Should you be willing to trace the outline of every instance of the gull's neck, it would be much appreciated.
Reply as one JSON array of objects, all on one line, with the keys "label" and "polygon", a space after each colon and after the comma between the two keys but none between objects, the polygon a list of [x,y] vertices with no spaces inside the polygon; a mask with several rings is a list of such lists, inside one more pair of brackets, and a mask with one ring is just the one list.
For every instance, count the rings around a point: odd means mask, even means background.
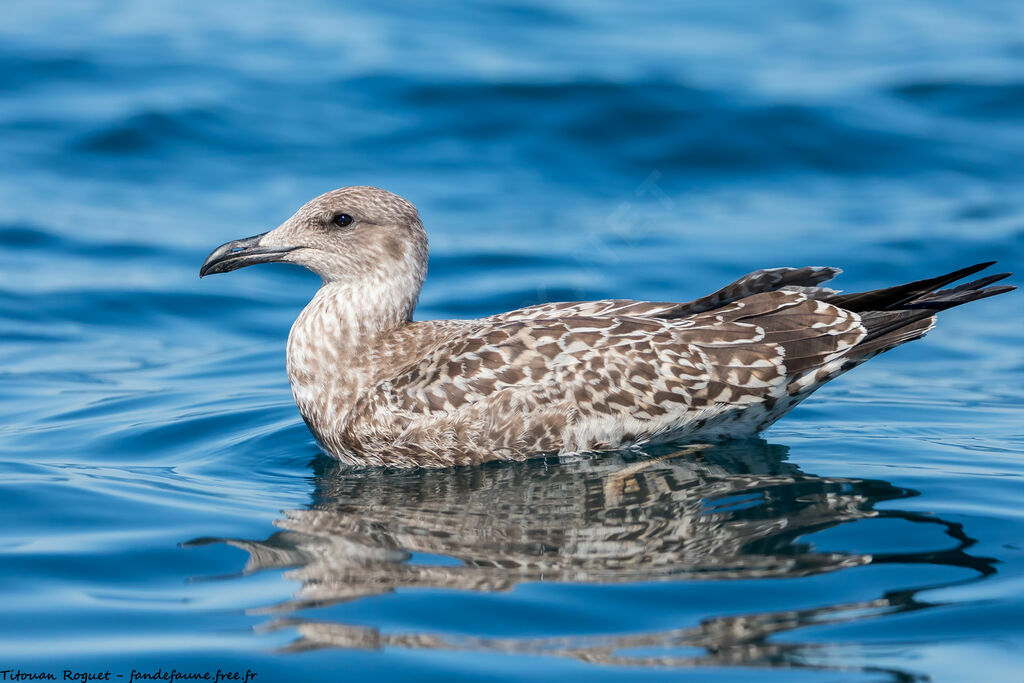
[{"label": "gull's neck", "polygon": [[298,332],[330,341],[335,345],[358,343],[411,321],[418,293],[418,286],[414,293],[391,282],[382,281],[369,283],[325,282],[304,309],[293,326],[289,339]]},{"label": "gull's neck", "polygon": [[377,373],[374,350],[386,336],[410,322],[419,289],[418,282],[403,283],[383,280],[376,282],[351,283],[326,281],[295,321],[289,335],[287,347],[288,374],[296,404],[316,436],[323,442],[327,432],[335,433],[343,427],[350,411],[362,393],[374,380]]}]

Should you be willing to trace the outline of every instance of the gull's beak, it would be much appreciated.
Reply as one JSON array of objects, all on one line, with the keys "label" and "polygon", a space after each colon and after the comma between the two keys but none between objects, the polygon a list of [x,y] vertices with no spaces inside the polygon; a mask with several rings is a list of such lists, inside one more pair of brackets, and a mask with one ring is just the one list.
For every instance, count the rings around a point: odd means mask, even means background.
[{"label": "gull's beak", "polygon": [[289,246],[261,246],[261,240],[268,232],[238,240],[231,241],[218,247],[209,255],[201,266],[199,274],[201,278],[207,275],[232,271],[247,266],[255,264],[282,261],[285,254],[298,248]]}]

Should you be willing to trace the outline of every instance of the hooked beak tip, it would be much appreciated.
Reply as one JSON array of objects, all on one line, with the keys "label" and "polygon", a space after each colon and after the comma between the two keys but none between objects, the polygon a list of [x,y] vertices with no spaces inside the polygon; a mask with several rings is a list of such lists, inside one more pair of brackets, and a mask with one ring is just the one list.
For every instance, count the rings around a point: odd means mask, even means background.
[{"label": "hooked beak tip", "polygon": [[260,245],[260,241],[267,233],[257,235],[243,239],[230,241],[214,249],[205,260],[199,271],[199,278],[212,274],[227,272],[250,265],[280,261],[284,260],[284,255],[298,247],[265,247]]}]

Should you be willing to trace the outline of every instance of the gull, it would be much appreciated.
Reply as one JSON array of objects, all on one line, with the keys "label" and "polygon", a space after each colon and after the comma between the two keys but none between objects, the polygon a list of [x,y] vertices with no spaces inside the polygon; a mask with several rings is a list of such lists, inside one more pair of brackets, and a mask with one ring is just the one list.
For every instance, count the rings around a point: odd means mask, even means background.
[{"label": "gull", "polygon": [[427,270],[428,240],[416,208],[409,201],[379,188],[355,185],[315,197],[274,230],[218,246],[203,263],[199,277],[261,263],[282,262],[303,266],[321,277],[322,285],[292,325],[287,344],[287,373],[298,410],[324,452],[352,466],[445,467],[547,455],[630,449],[655,444],[750,437],[767,428],[823,384],[878,354],[926,335],[941,310],[1015,289],[991,285],[1010,274],[992,275],[951,288],[944,288],[995,263],[982,263],[937,277],[873,291],[844,294],[820,285],[842,271],[829,267],[772,268],[755,271],[713,293],[687,303],[622,300],[546,303],[478,319],[413,321],[413,314]]}]

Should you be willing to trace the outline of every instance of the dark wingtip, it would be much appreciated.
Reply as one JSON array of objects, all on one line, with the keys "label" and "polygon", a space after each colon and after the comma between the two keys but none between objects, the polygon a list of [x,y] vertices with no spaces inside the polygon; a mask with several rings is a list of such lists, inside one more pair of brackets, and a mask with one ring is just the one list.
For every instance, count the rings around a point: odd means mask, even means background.
[{"label": "dark wingtip", "polygon": [[974,301],[1002,294],[1015,290],[1017,287],[1013,285],[1002,285],[998,286],[975,290],[967,299],[964,303],[968,301]]},{"label": "dark wingtip", "polygon": [[926,309],[940,311],[967,303],[1009,292],[1018,288],[1013,285],[1000,285],[1000,286],[984,288],[974,287],[967,289],[958,288],[953,290],[941,290],[924,299],[904,305],[906,309]]},{"label": "dark wingtip", "polygon": [[[939,276],[881,289],[864,292],[837,295],[825,300],[831,303],[856,311],[875,310],[896,310],[902,308],[922,308],[921,303],[934,301],[935,297],[930,295],[943,287],[994,265],[997,261],[989,261],[976,264]],[[946,290],[945,294],[977,289],[977,282]],[[984,277],[978,283],[984,282]]]},{"label": "dark wingtip", "polygon": [[996,264],[998,262],[994,260],[992,261],[984,262],[973,265],[963,269],[959,272],[969,272],[971,273],[980,271],[988,268]]},{"label": "dark wingtip", "polygon": [[981,271],[995,265],[998,261],[990,261],[976,264],[948,274],[934,279],[942,279],[948,282],[953,282],[967,276]]},{"label": "dark wingtip", "polygon": [[993,274],[955,287],[952,291],[961,291],[975,289],[981,289],[1008,277],[1013,274],[1006,271],[1006,273]]}]

